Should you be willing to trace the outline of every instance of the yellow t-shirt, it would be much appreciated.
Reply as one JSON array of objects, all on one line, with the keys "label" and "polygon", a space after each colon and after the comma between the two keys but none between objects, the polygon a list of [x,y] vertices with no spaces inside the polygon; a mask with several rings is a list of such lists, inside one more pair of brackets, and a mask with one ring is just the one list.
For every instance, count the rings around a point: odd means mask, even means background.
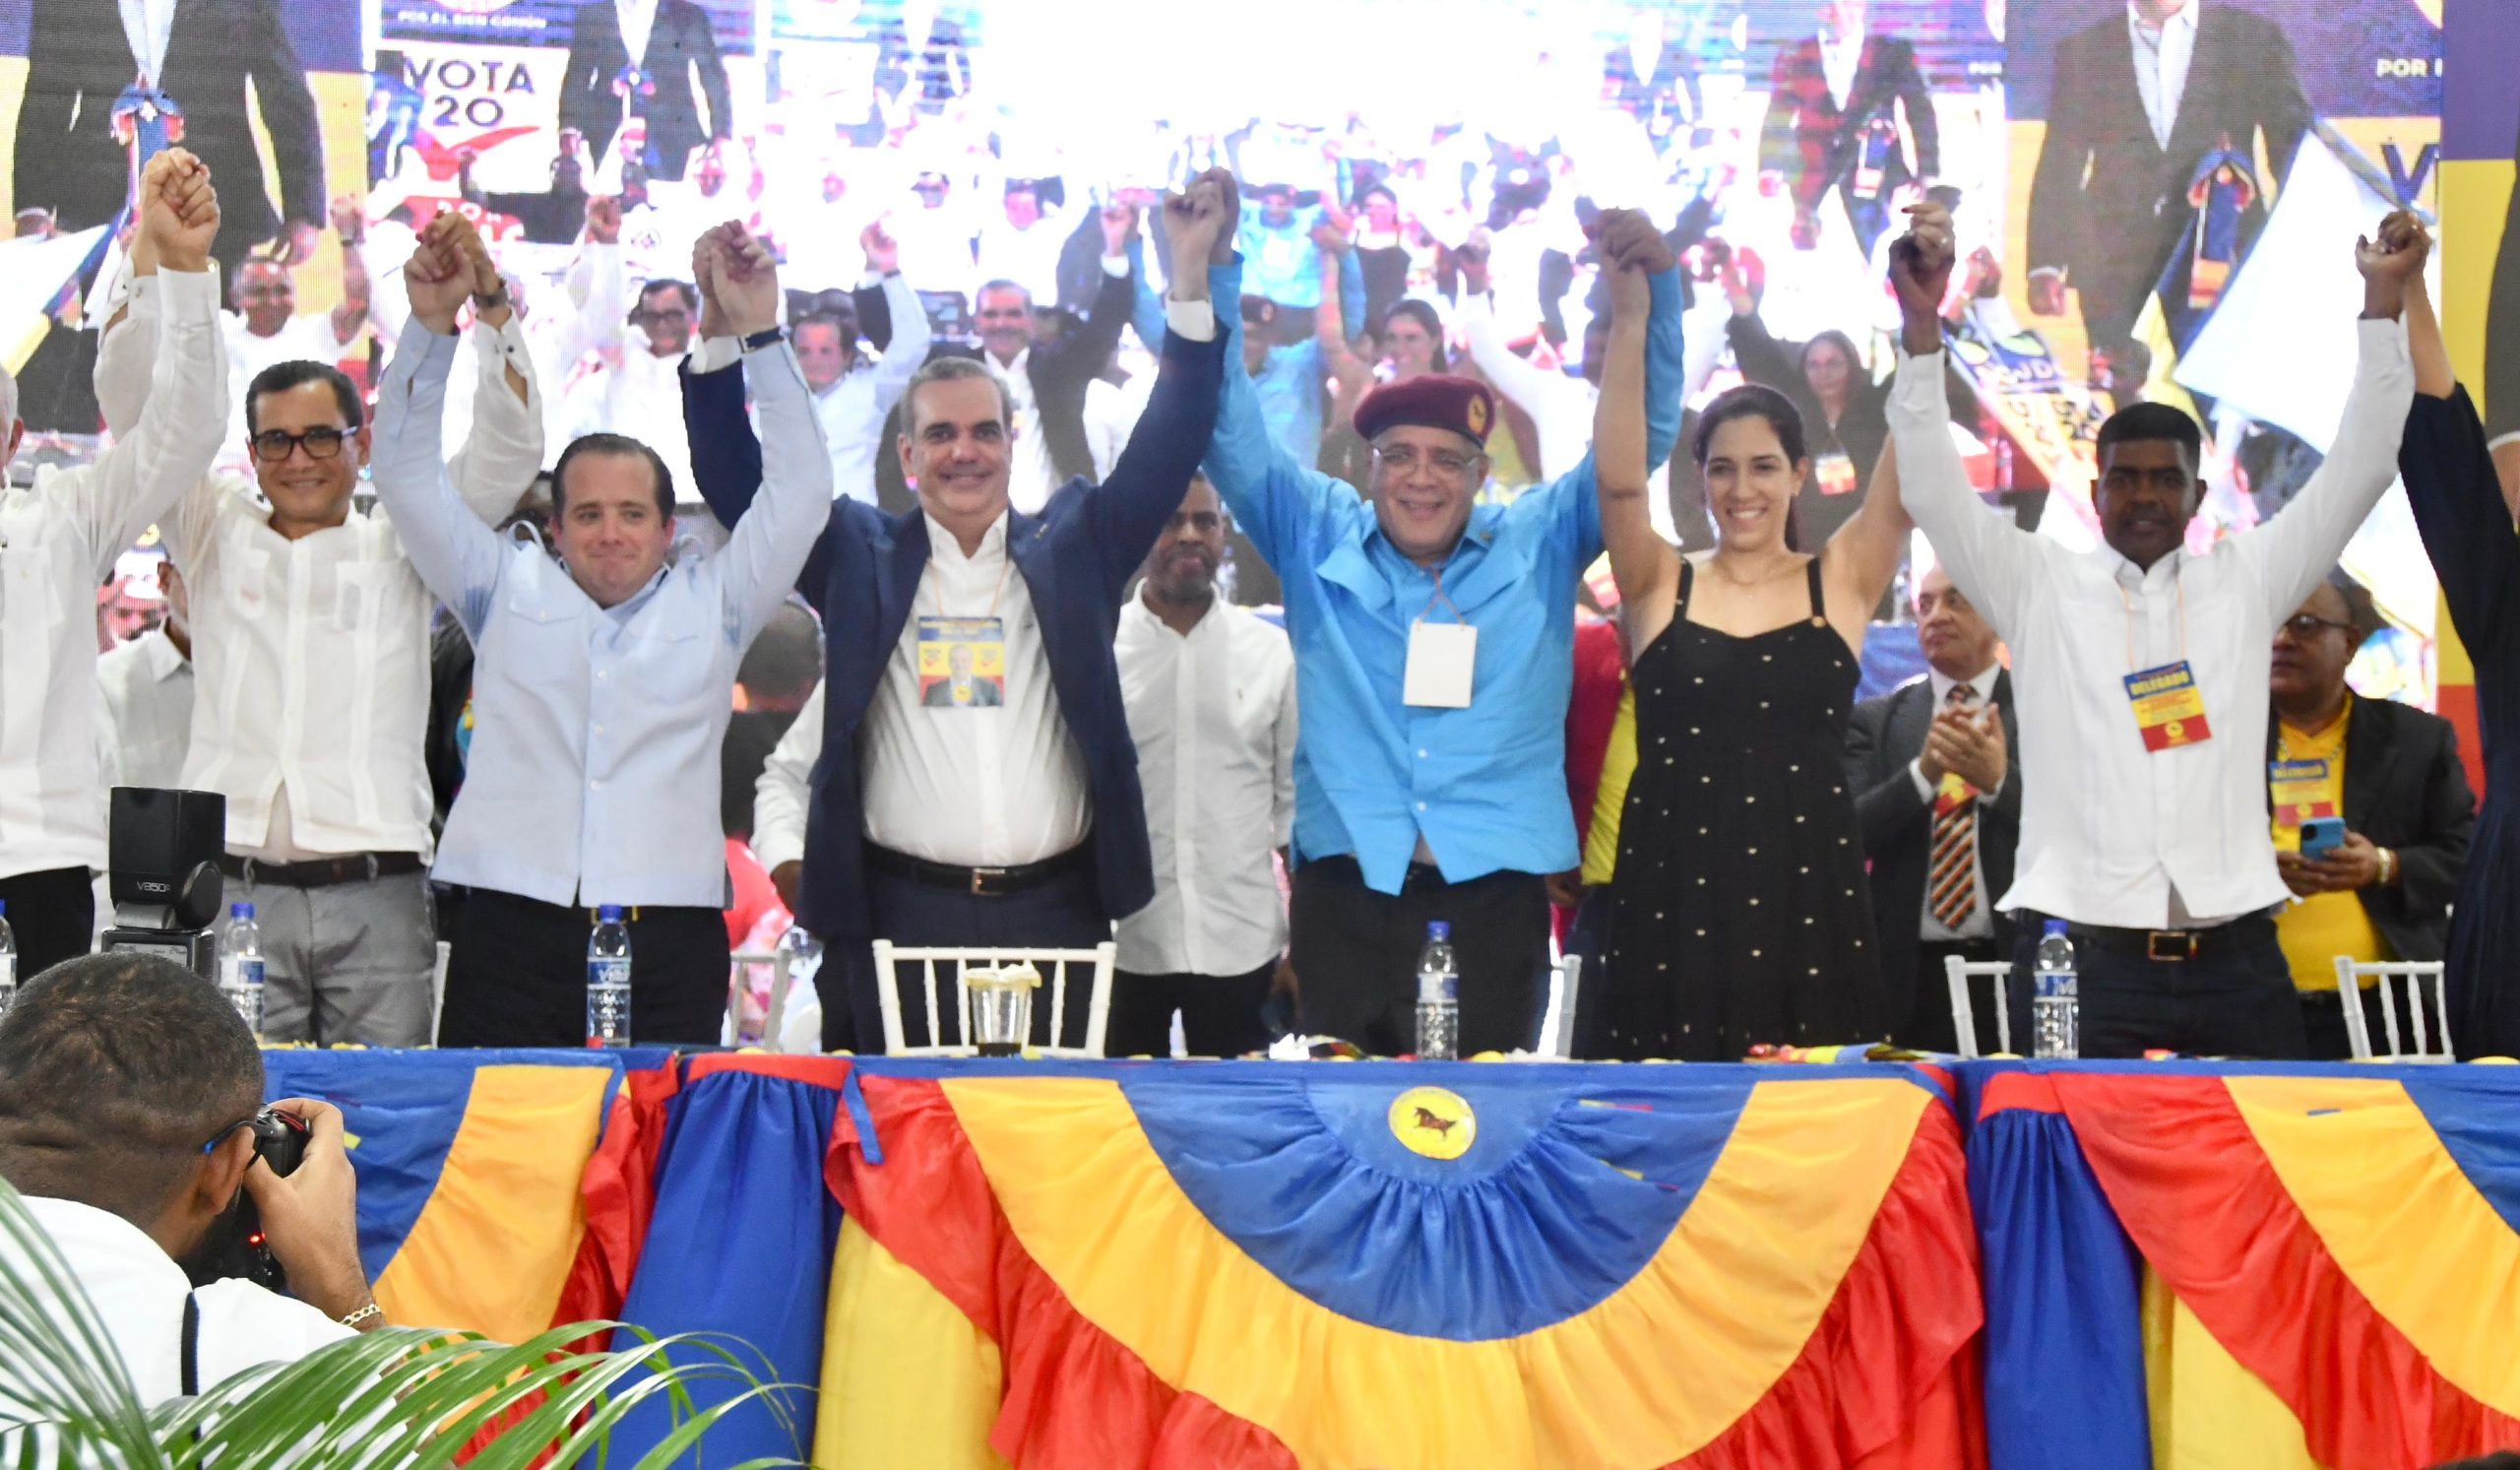
[{"label": "yellow t-shirt", "polygon": [[[2311,816],[2342,815],[2345,763],[2345,735],[2353,705],[2349,694],[2345,712],[2325,731],[2310,735],[2278,723],[2277,756],[2269,774],[2273,809],[2272,838],[2278,852],[2299,853],[2301,823]],[[2358,962],[2378,962],[2392,957],[2357,893],[2322,893],[2286,906],[2277,916],[2278,934],[2298,991],[2336,991],[2335,957],[2342,954]]]},{"label": "yellow t-shirt", "polygon": [[1586,886],[1608,884],[1614,875],[1620,823],[1626,795],[1637,764],[1635,704],[1632,685],[1625,685],[1621,693],[1597,789],[1595,803],[1584,839],[1581,880]]}]

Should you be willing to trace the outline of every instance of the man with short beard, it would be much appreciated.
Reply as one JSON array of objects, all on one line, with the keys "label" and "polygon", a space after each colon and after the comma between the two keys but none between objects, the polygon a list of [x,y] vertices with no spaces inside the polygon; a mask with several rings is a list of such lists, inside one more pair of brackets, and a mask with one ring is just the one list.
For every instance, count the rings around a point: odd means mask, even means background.
[{"label": "man with short beard", "polygon": [[1108,1009],[1107,1054],[1168,1055],[1169,1022],[1178,1009],[1189,1055],[1236,1056],[1268,1044],[1259,1016],[1289,932],[1273,866],[1273,850],[1289,841],[1293,809],[1292,760],[1296,734],[1292,653],[1284,630],[1217,598],[1216,580],[1227,539],[1227,520],[1213,485],[1198,477],[1148,556],[1140,592],[1123,609],[1114,646],[1129,729],[1136,744],[1156,877],[1154,900],[1117,927],[1118,969]]}]

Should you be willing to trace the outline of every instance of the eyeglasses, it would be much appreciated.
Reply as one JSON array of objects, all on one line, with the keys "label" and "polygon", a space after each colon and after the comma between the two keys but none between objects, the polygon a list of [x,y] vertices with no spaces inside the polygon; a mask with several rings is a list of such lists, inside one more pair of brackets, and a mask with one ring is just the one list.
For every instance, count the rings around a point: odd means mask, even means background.
[{"label": "eyeglasses", "polygon": [[302,445],[308,458],[319,461],[337,458],[348,434],[340,428],[317,427],[296,435],[276,429],[261,431],[252,436],[251,443],[257,457],[264,463],[277,465],[286,461],[294,448]]},{"label": "eyeglasses", "polygon": [[1411,472],[1422,465],[1438,478],[1457,482],[1468,479],[1484,459],[1484,455],[1466,455],[1450,451],[1436,451],[1422,455],[1410,446],[1373,446],[1372,453],[1376,463],[1386,470]]},{"label": "eyeglasses", "polygon": [[258,1115],[241,1118],[222,1126],[201,1145],[201,1153],[205,1156],[210,1155],[231,1134],[238,1129],[252,1126],[258,1119]]},{"label": "eyeglasses", "polygon": [[2335,629],[2352,632],[2354,623],[2323,618],[2303,611],[2286,620],[2281,626],[2297,640],[2305,640],[2316,636],[2322,629]]}]

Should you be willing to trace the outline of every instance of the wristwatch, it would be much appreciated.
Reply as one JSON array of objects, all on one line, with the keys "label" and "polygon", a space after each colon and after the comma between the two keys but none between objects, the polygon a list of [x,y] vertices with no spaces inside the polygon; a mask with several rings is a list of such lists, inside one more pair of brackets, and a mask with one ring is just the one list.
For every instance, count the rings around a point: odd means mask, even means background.
[{"label": "wristwatch", "polygon": [[787,338],[787,329],[782,326],[774,326],[740,339],[740,349],[747,353],[776,345]]}]

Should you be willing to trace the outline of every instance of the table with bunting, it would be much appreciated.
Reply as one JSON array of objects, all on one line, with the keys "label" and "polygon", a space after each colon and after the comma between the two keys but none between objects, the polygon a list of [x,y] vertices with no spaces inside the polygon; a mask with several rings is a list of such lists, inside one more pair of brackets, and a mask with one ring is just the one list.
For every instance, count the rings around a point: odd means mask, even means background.
[{"label": "table with bunting", "polygon": [[[361,1247],[389,1317],[519,1338],[555,1322],[603,1316],[740,1339],[781,1393],[730,1416],[708,1440],[713,1463],[770,1454],[836,1466],[1603,1467],[2415,1467],[2520,1442],[2520,1360],[2506,1350],[2520,1279],[2520,1068],[2166,1063],[1765,1064],[946,1061],[729,1054],[280,1052],[267,1055],[271,1095],[319,1097],[344,1108],[359,1177]],[[662,1406],[614,1441],[638,1452],[666,1433]]]}]

